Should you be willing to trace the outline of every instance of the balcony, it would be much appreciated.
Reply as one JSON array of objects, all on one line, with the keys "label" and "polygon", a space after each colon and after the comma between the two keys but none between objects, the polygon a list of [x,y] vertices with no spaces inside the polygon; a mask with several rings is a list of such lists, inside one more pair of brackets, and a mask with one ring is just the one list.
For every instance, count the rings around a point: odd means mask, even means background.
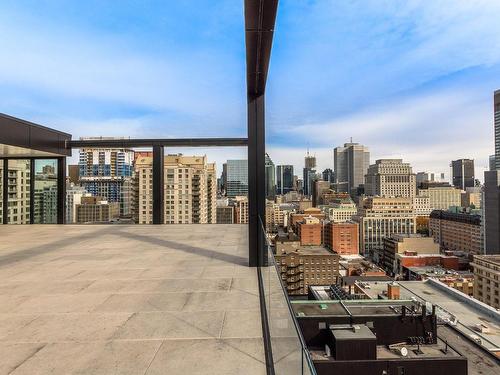
[{"label": "balcony", "polygon": [[30,226],[1,226],[0,261],[0,349],[3,357],[0,372],[27,373],[86,373],[98,370],[102,373],[264,374],[266,369],[262,335],[257,269],[247,267],[247,226],[235,225],[120,226],[32,225]]}]

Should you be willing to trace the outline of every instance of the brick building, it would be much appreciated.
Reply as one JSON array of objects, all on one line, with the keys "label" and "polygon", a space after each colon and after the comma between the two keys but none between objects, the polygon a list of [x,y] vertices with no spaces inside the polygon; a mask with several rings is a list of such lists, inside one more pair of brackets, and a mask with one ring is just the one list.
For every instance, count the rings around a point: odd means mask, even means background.
[{"label": "brick building", "polygon": [[303,218],[303,221],[297,223],[296,226],[297,230],[297,234],[300,239],[301,246],[318,246],[322,244],[322,224],[319,219],[311,216]]},{"label": "brick building", "polygon": [[339,254],[344,255],[359,254],[359,224],[352,222],[343,222],[339,223],[335,222],[327,222],[324,226],[323,238],[325,246]]}]

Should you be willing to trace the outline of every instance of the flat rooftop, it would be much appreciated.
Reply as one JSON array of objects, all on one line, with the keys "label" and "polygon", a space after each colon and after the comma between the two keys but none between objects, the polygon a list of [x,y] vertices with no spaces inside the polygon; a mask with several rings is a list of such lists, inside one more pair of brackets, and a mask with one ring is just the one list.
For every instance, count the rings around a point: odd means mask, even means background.
[{"label": "flat rooftop", "polygon": [[256,268],[247,268],[248,250],[248,226],[244,225],[80,225],[43,225],[9,226],[0,226],[0,365],[0,373],[13,375],[43,373],[60,374],[77,373],[91,374],[266,374]]}]

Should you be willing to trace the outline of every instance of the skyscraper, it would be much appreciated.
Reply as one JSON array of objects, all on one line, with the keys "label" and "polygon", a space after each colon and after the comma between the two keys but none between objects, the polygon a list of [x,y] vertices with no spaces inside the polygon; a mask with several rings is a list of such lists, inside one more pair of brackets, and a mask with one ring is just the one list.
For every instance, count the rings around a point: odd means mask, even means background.
[{"label": "skyscraper", "polygon": [[316,178],[316,157],[309,154],[309,150],[308,149],[305,159],[305,166],[303,170],[303,193],[306,197],[312,195],[313,185]]},{"label": "skyscraper", "polygon": [[277,194],[283,195],[289,192],[294,190],[294,176],[293,165],[278,165],[276,171]]},{"label": "skyscraper", "polygon": [[485,246],[485,254],[500,254],[500,170],[494,171],[485,171],[484,198],[483,208],[484,212],[484,224]]},{"label": "skyscraper", "polygon": [[468,187],[474,187],[475,185],[474,160],[470,159],[460,159],[451,162],[452,172],[452,185],[463,190],[464,190]]},{"label": "skyscraper", "polygon": [[275,170],[275,166],[273,162],[270,158],[268,154],[266,152],[265,157],[265,163],[266,185],[266,197],[269,198],[274,198],[276,191]]},{"label": "skyscraper", "polygon": [[226,194],[228,197],[245,196],[248,194],[248,164],[247,160],[228,160],[226,164],[227,164],[226,178]]},{"label": "skyscraper", "polygon": [[494,154],[489,156],[489,171],[493,171],[496,170],[496,156]]},{"label": "skyscraper", "polygon": [[416,196],[416,178],[409,163],[403,163],[402,159],[380,159],[374,164],[370,166],[367,172],[365,182],[365,192],[366,196],[396,197],[412,198]]},{"label": "skyscraper", "polygon": [[[102,197],[109,202],[113,203],[115,202],[120,203],[120,215],[124,216],[131,214],[132,203],[133,199],[133,182],[132,184],[133,171],[134,151],[130,149],[118,148],[84,148],[80,150],[79,161],[79,175],[81,184],[88,192],[94,196]],[[84,139],[94,139],[92,138],[81,138]]]},{"label": "skyscraper", "polygon": [[353,194],[360,186],[364,184],[364,178],[370,164],[370,155],[367,147],[364,146],[357,143],[345,143],[343,147],[336,147],[334,150],[334,168],[336,188],[338,192],[346,192]]},{"label": "skyscraper", "polygon": [[494,94],[494,115],[495,137],[495,162],[496,170],[500,170],[500,90],[496,90]]}]

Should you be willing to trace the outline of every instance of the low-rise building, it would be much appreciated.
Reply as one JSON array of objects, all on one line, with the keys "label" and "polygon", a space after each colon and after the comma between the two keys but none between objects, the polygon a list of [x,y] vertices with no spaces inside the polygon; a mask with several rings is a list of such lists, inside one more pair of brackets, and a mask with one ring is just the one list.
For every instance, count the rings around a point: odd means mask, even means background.
[{"label": "low-rise building", "polygon": [[341,222],[352,221],[353,217],[357,215],[357,207],[350,197],[344,198],[338,198],[332,199],[330,203],[327,205],[318,206],[321,210],[326,216],[328,220],[335,222]]},{"label": "low-rise building", "polygon": [[319,208],[314,208],[313,207],[302,210],[300,210],[300,208],[298,213],[292,213],[290,216],[290,224],[293,228],[294,227],[298,224],[296,223],[303,221],[305,217],[314,217],[320,220],[325,220],[326,216]]},{"label": "low-rise building", "polygon": [[348,254],[359,254],[359,227],[358,223],[352,222],[330,222],[325,222],[323,236],[325,246],[339,254],[343,255]]},{"label": "low-rise building", "polygon": [[435,210],[430,214],[429,233],[440,246],[441,250],[463,251],[472,254],[481,254],[481,216],[462,213],[456,213],[439,210]]},{"label": "low-rise building", "polygon": [[338,255],[321,246],[299,246],[298,248],[286,250],[281,247],[281,252],[277,250],[275,256],[277,264],[280,268],[281,272],[281,276],[287,290],[290,295],[307,295],[308,291],[309,285],[329,285],[337,283],[339,274],[339,259]]},{"label": "low-rise building", "polygon": [[[383,249],[379,251],[378,260],[378,264],[382,266],[387,272],[393,275],[401,274],[401,267],[406,265],[403,258],[397,258],[397,255],[418,256],[424,254],[430,254],[439,255],[440,250],[439,245],[434,242],[433,238],[429,237],[424,237],[418,234],[392,234],[392,235],[383,239]],[[411,259],[407,259],[409,264],[410,260]]]},{"label": "low-rise building", "polygon": [[300,222],[296,224],[297,232],[300,242],[302,246],[318,246],[322,244],[322,224],[319,219],[311,216],[305,218]]},{"label": "low-rise building", "polygon": [[120,206],[118,202],[109,202],[100,197],[86,196],[81,198],[81,203],[76,205],[75,204],[76,214],[76,223],[106,223],[118,218],[120,215]]}]

